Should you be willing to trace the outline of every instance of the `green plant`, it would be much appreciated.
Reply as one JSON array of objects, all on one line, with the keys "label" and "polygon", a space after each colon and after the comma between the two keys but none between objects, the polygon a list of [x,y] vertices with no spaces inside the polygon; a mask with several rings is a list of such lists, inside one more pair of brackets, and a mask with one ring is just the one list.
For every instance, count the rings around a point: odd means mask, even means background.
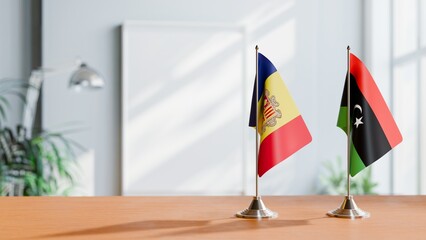
[{"label": "green plant", "polygon": [[25,138],[25,129],[18,125],[15,133],[10,128],[3,128],[0,132],[0,153],[1,169],[0,173],[1,185],[1,195],[19,195],[30,196],[53,195],[67,195],[75,183],[72,170],[75,165],[73,147],[76,143],[65,137],[61,133],[43,132],[36,136],[29,138]]},{"label": "green plant", "polygon": [[[326,194],[341,195],[345,195],[347,192],[347,171],[346,166],[343,166],[342,160],[339,156],[335,162],[328,161],[324,163],[325,174],[320,176],[320,181],[322,185],[320,193]],[[377,194],[374,189],[379,185],[372,180],[372,174],[371,167],[369,167],[356,175],[356,176],[351,178],[351,194],[360,195]]]},{"label": "green plant", "polygon": [[30,85],[25,83],[14,80],[4,80],[0,82],[0,195],[17,196],[66,195],[72,190],[75,184],[75,175],[73,171],[76,167],[74,148],[82,148],[79,144],[70,139],[65,136],[66,131],[59,132],[43,131],[34,136],[27,136],[27,129],[18,124],[15,131],[9,128],[4,126],[3,122],[7,117],[7,109],[10,109],[10,105],[8,95],[17,97],[26,103],[24,91],[31,87]]}]

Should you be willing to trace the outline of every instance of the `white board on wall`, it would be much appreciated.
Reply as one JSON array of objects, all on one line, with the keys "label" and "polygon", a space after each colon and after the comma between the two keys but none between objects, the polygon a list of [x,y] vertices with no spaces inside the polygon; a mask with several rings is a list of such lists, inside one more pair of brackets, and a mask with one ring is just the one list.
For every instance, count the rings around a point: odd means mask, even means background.
[{"label": "white board on wall", "polygon": [[245,43],[243,28],[224,25],[176,23],[138,22],[126,22],[122,28],[122,195],[216,195],[241,194],[243,190],[244,161],[243,156],[244,147],[243,132],[247,124],[247,117],[242,113],[245,106],[244,97],[245,59],[244,55]]}]

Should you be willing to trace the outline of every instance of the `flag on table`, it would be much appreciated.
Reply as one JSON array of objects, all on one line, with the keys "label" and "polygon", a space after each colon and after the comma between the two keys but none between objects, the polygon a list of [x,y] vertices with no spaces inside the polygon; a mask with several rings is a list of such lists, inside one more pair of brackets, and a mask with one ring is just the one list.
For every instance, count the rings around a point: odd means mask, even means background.
[{"label": "flag on table", "polygon": [[258,174],[261,176],[277,164],[284,160],[310,142],[312,138],[301,115],[300,114],[288,90],[273,64],[264,56],[258,52],[258,95],[256,99],[255,95],[256,89],[254,89],[253,94],[250,117],[249,126],[256,127],[256,104],[258,104],[258,109],[259,113],[258,120],[258,132],[260,135],[260,143],[258,161]]},{"label": "flag on table", "polygon": [[[380,158],[402,141],[402,136],[378,88],[368,70],[364,65],[354,54],[350,54],[350,100],[351,132],[352,138],[350,162],[350,173],[353,177],[359,172]],[[348,109],[347,98],[347,80],[346,78],[338,119],[337,126],[347,133],[347,113]]]}]

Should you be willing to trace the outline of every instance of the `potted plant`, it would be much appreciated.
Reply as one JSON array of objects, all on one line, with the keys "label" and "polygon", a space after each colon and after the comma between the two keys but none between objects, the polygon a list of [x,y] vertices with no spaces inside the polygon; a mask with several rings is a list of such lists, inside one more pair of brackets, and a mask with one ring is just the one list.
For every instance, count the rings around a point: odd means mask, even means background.
[{"label": "potted plant", "polygon": [[8,127],[4,126],[4,121],[7,117],[7,111],[10,107],[8,95],[16,96],[26,104],[26,99],[24,91],[32,87],[27,84],[16,80],[0,80],[0,195],[5,196],[30,196],[53,195],[68,195],[75,184],[75,179],[73,170],[77,165],[75,160],[74,147],[82,148],[77,143],[64,136],[64,132],[55,132],[43,131],[33,136],[28,136],[27,131],[29,130],[19,124],[14,130]]},{"label": "potted plant", "polygon": [[[320,193],[324,194],[341,195],[345,195],[347,190],[347,169],[343,165],[342,160],[339,156],[335,162],[328,161],[324,163],[324,169],[326,170],[324,174],[320,176],[321,188]],[[367,195],[376,194],[375,189],[378,185],[378,183],[374,182],[372,178],[372,174],[371,167],[369,167],[361,172],[351,179],[351,193],[358,195]]]}]

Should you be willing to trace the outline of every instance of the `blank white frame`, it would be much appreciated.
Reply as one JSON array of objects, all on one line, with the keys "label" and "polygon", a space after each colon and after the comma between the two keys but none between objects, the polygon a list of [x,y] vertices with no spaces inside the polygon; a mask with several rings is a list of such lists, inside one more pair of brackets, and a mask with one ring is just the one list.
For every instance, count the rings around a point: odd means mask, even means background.
[{"label": "blank white frame", "polygon": [[223,191],[219,188],[215,190],[197,191],[192,191],[183,189],[175,191],[160,190],[159,192],[148,191],[135,191],[129,188],[128,170],[130,166],[129,157],[129,130],[128,132],[129,124],[129,85],[130,78],[127,69],[129,62],[129,52],[133,51],[129,45],[129,31],[136,30],[142,31],[154,28],[166,31],[173,29],[183,29],[186,31],[207,31],[228,32],[241,35],[241,46],[239,47],[241,52],[241,67],[240,72],[241,80],[240,84],[241,90],[241,106],[241,112],[240,117],[243,122],[246,117],[244,113],[246,95],[244,89],[246,89],[246,65],[245,52],[247,40],[245,28],[238,26],[226,24],[194,23],[157,22],[143,21],[126,21],[122,27],[122,102],[121,106],[122,108],[121,119],[122,123],[121,142],[122,152],[121,157],[122,169],[122,182],[121,187],[122,195],[212,195],[229,195],[242,194],[244,191],[245,171],[245,162],[246,142],[244,137],[246,125],[242,123],[239,131],[241,135],[237,137],[240,139],[241,149],[239,155],[240,167],[239,171],[235,173],[239,179],[234,191]]}]

